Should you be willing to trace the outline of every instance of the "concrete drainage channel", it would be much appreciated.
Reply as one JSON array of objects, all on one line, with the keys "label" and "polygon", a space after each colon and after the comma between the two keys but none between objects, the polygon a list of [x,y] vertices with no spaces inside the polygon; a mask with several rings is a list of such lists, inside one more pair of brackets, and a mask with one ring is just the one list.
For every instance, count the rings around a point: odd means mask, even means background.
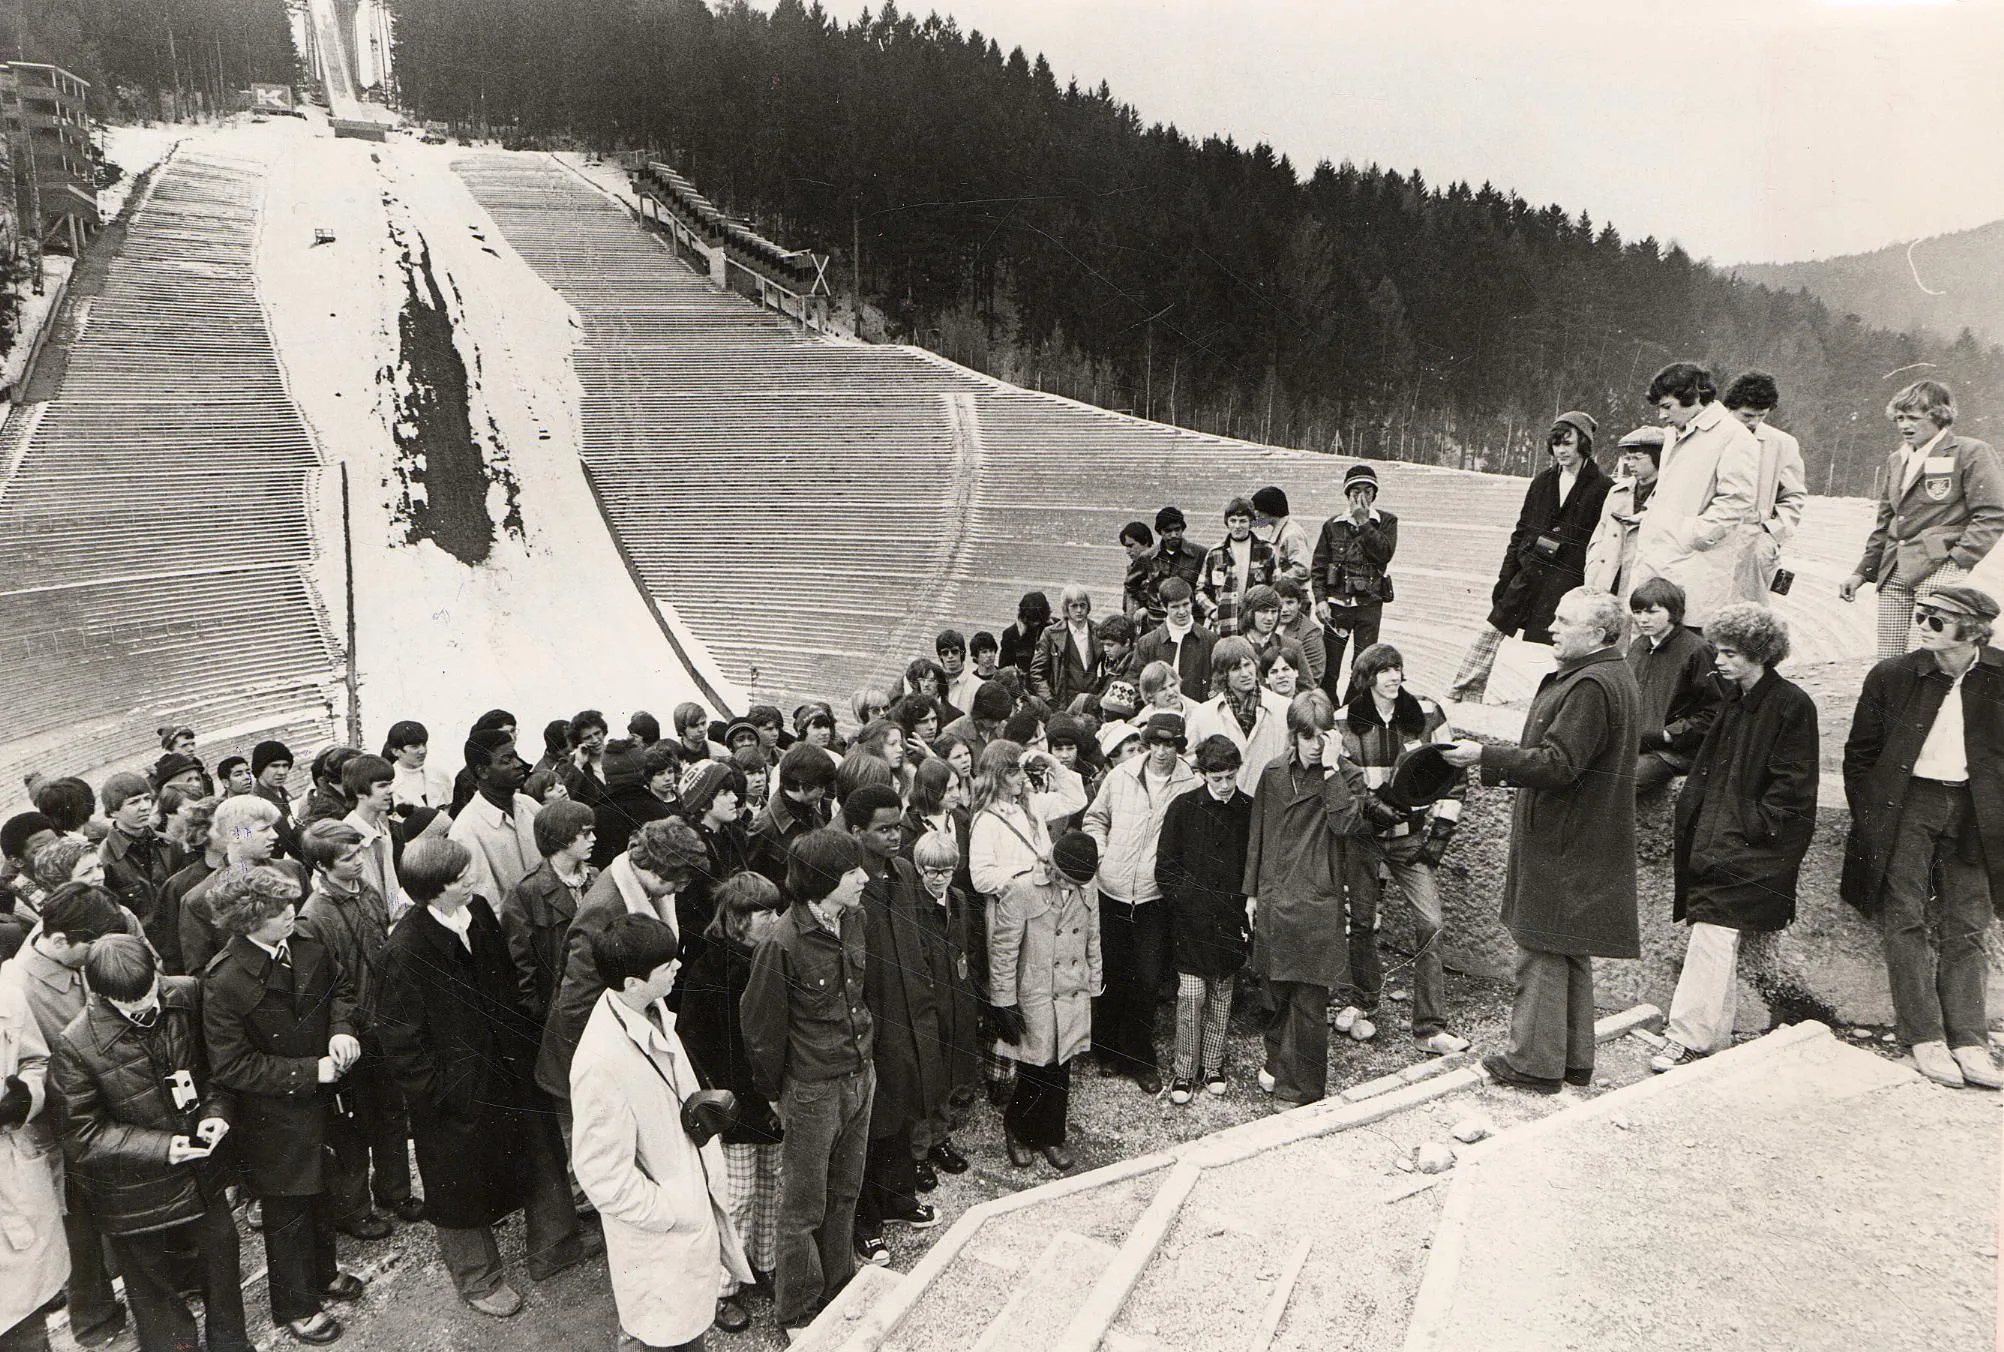
[{"label": "concrete drainage channel", "polygon": [[[1510,1132],[1582,1102],[1574,1091],[1547,1098],[1494,1087],[1468,1053],[1438,1059],[1353,1087],[1324,1101],[1238,1126],[1179,1146],[975,1205],[935,1242],[909,1274],[867,1266],[794,1347],[799,1352],[997,1352],[1024,1347],[1059,1352],[1164,1352],[1232,1347],[1250,1352],[1323,1342],[1333,1319],[1342,1318],[1352,1346],[1399,1346],[1440,1209],[1446,1167],[1490,1132]],[[1598,1021],[1600,1087],[1642,1081],[1660,1010],[1642,1005]],[[1382,1326],[1375,1337],[1358,1334],[1359,1309]]]}]

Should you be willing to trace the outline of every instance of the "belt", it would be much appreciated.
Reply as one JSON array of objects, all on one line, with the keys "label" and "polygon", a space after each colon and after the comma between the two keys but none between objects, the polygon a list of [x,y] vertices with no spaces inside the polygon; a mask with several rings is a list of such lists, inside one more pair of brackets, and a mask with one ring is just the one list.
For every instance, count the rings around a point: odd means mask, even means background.
[{"label": "belt", "polygon": [[1951,791],[1967,791],[1970,782],[1966,779],[1950,781],[1916,775],[1911,777],[1914,782],[1929,785],[1941,789]]}]

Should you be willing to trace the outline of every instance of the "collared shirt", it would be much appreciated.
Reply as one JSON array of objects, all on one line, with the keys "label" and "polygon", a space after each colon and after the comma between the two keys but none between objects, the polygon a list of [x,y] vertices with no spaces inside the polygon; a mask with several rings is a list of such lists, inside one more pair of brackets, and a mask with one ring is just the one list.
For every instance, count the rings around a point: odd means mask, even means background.
[{"label": "collared shirt", "polygon": [[259,949],[265,952],[272,960],[284,965],[290,965],[289,948],[289,942],[281,940],[276,946],[267,944],[246,934],[247,940]]},{"label": "collared shirt", "polygon": [[1559,474],[1559,500],[1562,505],[1567,501],[1578,479],[1578,471],[1569,471],[1561,468]]},{"label": "collared shirt", "polygon": [[470,936],[471,912],[467,905],[463,905],[451,912],[442,911],[436,905],[428,905],[427,909],[438,922],[456,936],[469,952],[473,951]]},{"label": "collared shirt", "polygon": [[384,899],[387,919],[393,924],[410,905],[402,895],[395,866],[393,842],[387,833],[371,823],[357,810],[342,818],[343,822],[362,835],[363,865],[366,879]]},{"label": "collared shirt", "polygon": [[1965,724],[1961,688],[1970,668],[1954,678],[1917,756],[1912,773],[1913,777],[1963,784],[1969,778],[1965,734]]},{"label": "collared shirt", "polygon": [[1902,494],[1910,487],[1920,472],[1924,463],[1948,433],[1948,429],[1942,428],[1926,442],[1920,445],[1906,448],[1900,490]]}]

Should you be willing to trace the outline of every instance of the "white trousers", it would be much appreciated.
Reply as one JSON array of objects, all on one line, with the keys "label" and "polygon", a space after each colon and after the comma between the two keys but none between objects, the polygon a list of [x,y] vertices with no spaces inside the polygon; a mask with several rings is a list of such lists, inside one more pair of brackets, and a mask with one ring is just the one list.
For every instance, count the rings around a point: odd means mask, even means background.
[{"label": "white trousers", "polygon": [[1737,962],[1741,939],[1740,930],[1700,922],[1691,924],[1686,957],[1670,1006],[1667,1037],[1700,1054],[1722,1050],[1731,1045],[1736,1013],[1737,991]]}]

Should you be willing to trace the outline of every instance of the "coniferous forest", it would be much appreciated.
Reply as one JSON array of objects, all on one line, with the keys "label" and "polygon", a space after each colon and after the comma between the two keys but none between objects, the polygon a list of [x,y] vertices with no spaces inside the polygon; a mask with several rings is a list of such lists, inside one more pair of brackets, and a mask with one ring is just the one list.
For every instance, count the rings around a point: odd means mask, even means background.
[{"label": "coniferous forest", "polygon": [[170,116],[178,108],[185,114],[234,107],[236,95],[254,81],[291,82],[296,78],[295,54],[287,20],[287,0],[11,0],[0,8],[0,47],[8,58],[57,64],[91,83],[93,113],[115,119]]}]

